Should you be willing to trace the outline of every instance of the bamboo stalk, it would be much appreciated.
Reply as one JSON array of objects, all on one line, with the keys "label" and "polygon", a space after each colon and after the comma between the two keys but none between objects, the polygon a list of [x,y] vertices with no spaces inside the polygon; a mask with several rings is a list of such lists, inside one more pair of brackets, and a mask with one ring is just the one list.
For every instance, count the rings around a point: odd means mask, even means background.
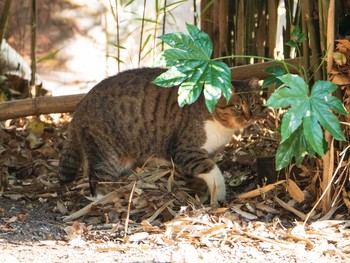
[{"label": "bamboo stalk", "polygon": [[141,62],[142,48],[143,42],[143,38],[145,23],[145,14],[146,10],[147,0],[144,0],[143,3],[144,3],[143,8],[143,12],[141,24],[141,29],[139,45],[138,63],[138,65],[139,67]]},{"label": "bamboo stalk", "polygon": [[5,37],[6,30],[7,26],[8,18],[12,2],[12,0],[6,0],[2,14],[0,20],[0,51],[1,49],[2,41]]},{"label": "bamboo stalk", "polygon": [[36,0],[31,0],[31,75],[30,84],[33,95],[31,96],[36,97],[39,93],[40,95],[39,86],[37,91],[36,84],[36,41],[37,21],[37,15]]},{"label": "bamboo stalk", "polygon": [[[163,36],[165,34],[166,24],[166,16],[167,18],[166,14],[167,16],[166,10],[167,4],[167,0],[164,0],[164,4],[163,17],[162,32]],[[162,40],[162,52],[164,49],[164,43]],[[155,46],[154,47],[155,49]]]},{"label": "bamboo stalk", "polygon": [[310,71],[310,59],[309,44],[309,40],[307,27],[306,23],[305,18],[304,16],[301,17],[302,27],[302,32],[304,32],[306,37],[306,39],[304,43],[302,43],[303,55],[303,61],[304,75],[304,79],[308,81],[307,82],[309,81]]},{"label": "bamboo stalk", "polygon": [[213,55],[211,56],[216,57],[220,57],[220,48],[221,44],[220,33],[220,18],[221,14],[219,13],[220,11],[220,1],[215,1],[213,4],[212,8],[213,14],[212,18],[213,18],[212,28],[213,28],[212,34],[212,39],[214,39],[217,41],[214,41],[213,46],[214,44]]},{"label": "bamboo stalk", "polygon": [[320,57],[321,55],[321,50],[320,45],[319,34],[316,29],[315,26],[315,21],[313,17],[314,10],[313,1],[311,0],[303,0],[305,1],[301,1],[302,9],[302,10],[306,23],[309,34],[310,42],[310,46],[312,51],[312,55],[311,66],[314,76],[314,81],[321,80],[322,78],[322,74],[321,70],[318,69],[318,67],[321,63]]},{"label": "bamboo stalk", "polygon": [[[235,35],[235,55],[243,55],[245,51],[244,46],[245,48],[245,11],[244,13],[245,7],[244,9],[245,2],[243,1],[238,1],[236,10],[237,10],[236,16]],[[236,59],[235,60],[235,65],[240,65],[244,64],[244,59],[242,58],[238,58]]]},{"label": "bamboo stalk", "polygon": [[[322,191],[328,191],[324,195],[324,197],[321,202],[321,206],[324,211],[328,211],[331,207],[332,188],[327,188],[328,184],[332,181],[332,179],[334,168],[334,148],[333,139],[327,130],[325,133],[325,139],[328,144],[330,148],[323,158],[323,170],[321,186]],[[327,75],[330,76],[333,66],[333,61],[334,39],[334,26],[335,4],[335,0],[330,0],[328,12],[327,31],[327,54],[328,52],[327,61]]]},{"label": "bamboo stalk", "polygon": [[278,6],[276,0],[269,0],[268,3],[267,8],[269,11],[268,30],[268,41],[267,45],[268,49],[268,57],[273,58],[274,56],[274,52],[276,45],[277,29],[277,25],[278,13],[277,15]]},{"label": "bamboo stalk", "polygon": [[228,51],[227,46],[228,48],[227,42],[229,41],[228,38],[228,18],[227,14],[228,6],[228,0],[221,0],[219,3],[219,51],[219,55],[222,56],[228,55]]},{"label": "bamboo stalk", "polygon": [[121,62],[120,57],[120,32],[119,17],[118,0],[115,0],[116,9],[115,14],[116,27],[117,31],[116,33],[117,47],[117,60],[118,72],[120,72],[120,66]]},{"label": "bamboo stalk", "polygon": [[197,1],[195,0],[193,0],[193,15],[194,13],[193,18],[193,22],[196,27],[198,23],[197,20],[198,16],[197,11]]},{"label": "bamboo stalk", "polygon": [[[267,13],[270,11],[267,9],[266,2],[262,1],[257,11],[258,15],[258,23],[256,31],[256,46],[257,46],[256,50],[256,54],[259,56],[264,57],[266,56],[265,52],[266,44],[266,37],[268,34],[267,29],[268,31],[268,26],[267,28],[268,23],[267,18]],[[262,62],[261,58],[260,60],[259,58],[258,62]]]}]

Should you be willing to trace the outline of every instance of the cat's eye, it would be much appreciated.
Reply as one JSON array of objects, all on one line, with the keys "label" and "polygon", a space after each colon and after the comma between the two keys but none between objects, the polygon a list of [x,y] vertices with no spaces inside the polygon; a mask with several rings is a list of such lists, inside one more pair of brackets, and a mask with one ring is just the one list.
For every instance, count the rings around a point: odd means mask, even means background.
[{"label": "cat's eye", "polygon": [[256,104],[254,103],[253,102],[250,106],[250,109],[253,110],[256,108]]},{"label": "cat's eye", "polygon": [[238,111],[241,111],[242,107],[241,108],[241,104],[233,104],[234,109]]}]

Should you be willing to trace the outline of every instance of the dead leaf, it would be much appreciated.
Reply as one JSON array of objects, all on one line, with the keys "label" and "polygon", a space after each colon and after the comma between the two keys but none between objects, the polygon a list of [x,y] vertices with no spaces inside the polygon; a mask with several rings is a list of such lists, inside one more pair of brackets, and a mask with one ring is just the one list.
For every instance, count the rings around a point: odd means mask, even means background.
[{"label": "dead leaf", "polygon": [[252,198],[261,195],[262,193],[266,193],[266,192],[270,191],[276,187],[276,186],[285,182],[285,180],[283,180],[276,182],[277,183],[267,185],[251,191],[246,193],[240,194],[238,197],[238,199],[243,199]]},{"label": "dead leaf", "polygon": [[32,133],[37,136],[39,136],[43,135],[44,131],[45,125],[44,123],[37,119],[29,123],[28,127],[31,133]]},{"label": "dead leaf", "polygon": [[233,211],[245,218],[251,220],[255,220],[259,218],[257,216],[250,213],[244,211],[239,208],[243,205],[233,205],[231,208]]},{"label": "dead leaf", "polygon": [[299,202],[299,203],[304,201],[305,200],[305,196],[301,189],[299,187],[293,180],[289,179],[287,181],[287,190],[289,194],[295,201]]},{"label": "dead leaf", "polygon": [[338,75],[334,75],[332,79],[332,82],[337,85],[343,86],[348,85],[350,84],[350,77],[342,74],[336,74]]},{"label": "dead leaf", "polygon": [[349,212],[350,210],[350,197],[349,192],[346,191],[345,186],[342,190],[343,200],[345,204],[348,209]]},{"label": "dead leaf", "polygon": [[342,66],[346,64],[347,62],[346,56],[343,53],[339,52],[334,52],[333,54],[333,58],[336,64],[340,66]]},{"label": "dead leaf", "polygon": [[343,53],[347,51],[345,50],[350,50],[350,41],[346,39],[340,39],[335,41],[339,43],[336,44],[336,49],[341,52]]}]

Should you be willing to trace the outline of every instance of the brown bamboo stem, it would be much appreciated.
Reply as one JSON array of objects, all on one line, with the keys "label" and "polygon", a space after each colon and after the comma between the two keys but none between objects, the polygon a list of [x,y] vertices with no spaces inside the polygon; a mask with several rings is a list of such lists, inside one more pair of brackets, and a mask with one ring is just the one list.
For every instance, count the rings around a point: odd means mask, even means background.
[{"label": "brown bamboo stem", "polygon": [[313,16],[314,12],[314,5],[312,0],[305,0],[301,2],[303,15],[306,22],[308,31],[309,33],[310,45],[312,52],[313,60],[311,60],[311,65],[313,72],[315,81],[323,79],[322,78],[322,73],[320,69],[318,69],[318,67],[321,63],[320,56],[321,56],[321,52],[319,36],[315,27],[315,21]]},{"label": "brown bamboo stem", "polygon": [[275,0],[268,0],[268,2],[267,9],[269,14],[268,27],[268,45],[267,43],[268,51],[268,57],[273,58],[274,56],[274,50],[276,46],[277,28],[277,22],[278,16],[277,12],[278,8],[277,3]]},{"label": "brown bamboo stem", "polygon": [[40,92],[36,87],[36,41],[37,21],[37,15],[36,0],[32,0],[31,3],[31,75],[30,84],[32,91],[32,96],[35,97],[39,94],[40,94]]},{"label": "brown bamboo stem", "polygon": [[8,19],[8,17],[10,10],[12,2],[12,0],[6,0],[2,14],[0,20],[0,51],[1,49],[2,40],[4,39],[6,31]]},{"label": "brown bamboo stem", "polygon": [[[323,172],[321,186],[322,191],[326,191],[328,184],[331,183],[332,178],[334,169],[334,150],[333,139],[330,134],[326,130],[325,135],[325,139],[329,145],[330,148],[323,158]],[[334,27],[335,5],[335,0],[330,0],[328,12],[327,31],[327,54],[328,52],[327,61],[327,75],[329,76],[333,67],[333,61],[334,39]],[[327,192],[321,202],[321,206],[323,211],[328,211],[331,207],[332,188],[328,188]]]}]

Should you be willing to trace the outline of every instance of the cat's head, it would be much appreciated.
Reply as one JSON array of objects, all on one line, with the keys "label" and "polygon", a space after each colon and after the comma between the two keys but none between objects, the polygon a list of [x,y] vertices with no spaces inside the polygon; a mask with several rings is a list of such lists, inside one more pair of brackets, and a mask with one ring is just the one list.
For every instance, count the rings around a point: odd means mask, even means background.
[{"label": "cat's head", "polygon": [[213,113],[213,117],[223,125],[226,127],[238,129],[245,128],[252,123],[262,115],[262,108],[263,108],[260,96],[260,91],[261,91],[258,79],[254,78],[249,80],[237,81],[232,81],[233,89],[232,97],[231,97],[228,103],[224,97],[220,99]]}]

